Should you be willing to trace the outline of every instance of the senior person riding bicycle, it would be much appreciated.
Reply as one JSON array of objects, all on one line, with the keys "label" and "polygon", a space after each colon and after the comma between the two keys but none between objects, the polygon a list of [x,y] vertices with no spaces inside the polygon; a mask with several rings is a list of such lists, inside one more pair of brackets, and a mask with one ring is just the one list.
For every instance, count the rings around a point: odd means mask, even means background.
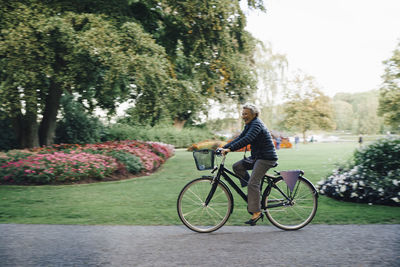
[{"label": "senior person riding bicycle", "polygon": [[[245,128],[239,136],[229,143],[224,146],[222,152],[224,155],[232,151],[235,151],[251,144],[251,156],[249,160],[244,159],[237,162],[232,166],[234,172],[248,182],[248,210],[252,215],[251,219],[245,222],[246,224],[255,225],[258,220],[264,216],[261,212],[260,197],[260,186],[261,180],[266,172],[271,168],[275,166],[278,159],[271,135],[262,121],[258,118],[260,111],[254,104],[245,104],[242,109],[242,118],[245,123]],[[252,170],[251,176],[248,174],[247,170]],[[242,187],[247,185],[241,181]]]}]

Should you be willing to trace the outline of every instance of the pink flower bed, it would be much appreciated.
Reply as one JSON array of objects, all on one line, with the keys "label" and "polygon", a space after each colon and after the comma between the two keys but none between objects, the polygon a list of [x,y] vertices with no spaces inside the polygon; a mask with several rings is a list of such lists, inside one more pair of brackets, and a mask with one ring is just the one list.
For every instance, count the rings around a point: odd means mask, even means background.
[{"label": "pink flower bed", "polygon": [[126,140],[124,141],[113,141],[96,144],[88,144],[82,147],[82,149],[102,150],[109,151],[115,150],[124,151],[132,154],[139,157],[144,167],[147,171],[151,171],[157,168],[167,159],[173,155],[174,150],[173,146],[154,142],[142,142],[134,140]]},{"label": "pink flower bed", "polygon": [[12,160],[0,166],[0,184],[2,175],[3,182],[10,183],[34,183],[41,184],[59,182],[72,182],[87,179],[102,179],[112,174],[118,170],[122,163],[114,158],[105,154],[116,151],[122,151],[133,155],[139,158],[146,172],[150,172],[156,169],[167,159],[173,155],[174,151],[173,146],[155,142],[144,142],[132,140],[117,141],[94,144],[89,144],[82,146],[71,144],[56,145],[34,149],[35,154],[30,155],[28,154],[23,158]]},{"label": "pink flower bed", "polygon": [[61,152],[57,152],[50,154],[37,154],[17,161],[9,162],[1,167],[7,174],[2,178],[6,181],[12,182],[22,180],[29,182],[45,183],[50,182],[77,181],[87,178],[101,179],[113,173],[117,168],[117,163],[114,158],[102,155],[96,155],[88,153],[76,151],[72,151],[69,153]]}]

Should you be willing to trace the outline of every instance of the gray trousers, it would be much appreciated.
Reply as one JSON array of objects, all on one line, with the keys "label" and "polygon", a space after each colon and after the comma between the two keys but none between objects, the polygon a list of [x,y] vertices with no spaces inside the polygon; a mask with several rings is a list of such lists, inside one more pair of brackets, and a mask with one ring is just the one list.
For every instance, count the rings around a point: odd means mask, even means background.
[{"label": "gray trousers", "polygon": [[[260,189],[260,185],[262,177],[264,176],[267,171],[275,165],[276,161],[258,159],[255,163],[248,183],[248,211],[252,213],[261,211]],[[248,180],[249,175],[247,171],[241,160],[237,162],[232,166],[235,173],[239,176],[246,180]]]}]

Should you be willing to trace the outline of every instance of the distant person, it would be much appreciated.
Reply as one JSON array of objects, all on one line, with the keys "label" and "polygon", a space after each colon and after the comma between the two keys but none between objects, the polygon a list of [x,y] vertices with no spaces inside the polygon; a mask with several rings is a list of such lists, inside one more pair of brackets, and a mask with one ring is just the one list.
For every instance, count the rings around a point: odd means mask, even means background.
[{"label": "distant person", "polygon": [[298,149],[298,145],[299,141],[300,141],[299,136],[296,135],[295,138],[295,148]]},{"label": "distant person", "polygon": [[314,141],[314,136],[311,136],[310,141],[312,144]]},{"label": "distant person", "polygon": [[282,140],[281,137],[278,136],[276,139],[276,149],[279,150],[280,149],[280,145]]},{"label": "distant person", "polygon": [[359,146],[361,147],[363,142],[363,137],[360,135],[358,139]]}]

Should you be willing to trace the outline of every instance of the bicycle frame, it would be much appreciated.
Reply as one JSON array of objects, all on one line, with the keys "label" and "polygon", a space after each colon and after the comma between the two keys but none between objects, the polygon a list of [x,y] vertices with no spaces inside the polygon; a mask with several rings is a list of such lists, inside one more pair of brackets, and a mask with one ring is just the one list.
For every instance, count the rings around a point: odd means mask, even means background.
[{"label": "bicycle frame", "polygon": [[[226,156],[224,154],[222,161],[219,166],[215,168],[212,172],[213,173],[218,169],[217,175],[213,179],[213,184],[212,188],[205,201],[205,205],[208,205],[212,198],[218,185],[221,180],[221,175],[231,186],[241,197],[247,204],[248,201],[247,196],[229,176],[230,175],[235,177],[239,179],[243,179],[225,167],[224,164]],[[279,207],[291,204],[291,199],[275,185],[274,180],[279,179],[281,176],[276,176],[278,177],[268,175],[264,175],[263,179],[261,180],[260,191],[262,191],[262,187],[265,181],[267,182],[267,186],[262,194],[264,195],[266,191],[268,196],[271,188],[276,188],[289,203],[282,203],[270,205],[267,208],[263,202],[261,207],[265,212],[265,209],[270,208]],[[297,188],[294,192],[295,196]]]}]

